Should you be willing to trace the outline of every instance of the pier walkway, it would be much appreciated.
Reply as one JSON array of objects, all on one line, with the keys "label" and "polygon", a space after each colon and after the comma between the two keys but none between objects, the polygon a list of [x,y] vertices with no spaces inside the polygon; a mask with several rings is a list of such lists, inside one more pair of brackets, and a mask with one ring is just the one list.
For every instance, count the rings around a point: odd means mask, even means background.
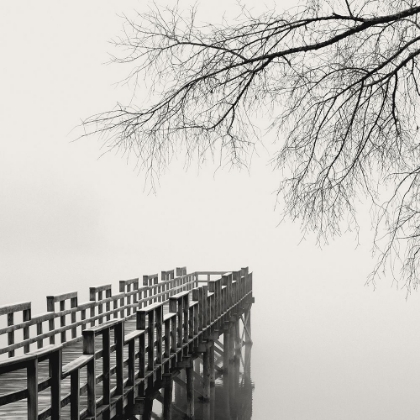
[{"label": "pier walkway", "polygon": [[[0,362],[0,418],[37,420],[46,419],[127,419],[139,414],[144,419],[151,419],[153,399],[160,398],[163,405],[163,419],[171,419],[173,381],[184,383],[187,393],[187,404],[184,415],[188,418],[194,417],[194,358],[200,358],[203,372],[201,398],[204,402],[209,400],[214,383],[217,357],[224,359],[224,369],[228,368],[230,357],[240,357],[242,346],[252,343],[250,335],[250,308],[253,302],[252,291],[252,275],[247,268],[231,272],[189,272],[184,267],[158,274],[143,276],[142,286],[138,278],[119,282],[119,293],[113,296],[111,285],[90,287],[90,302],[79,304],[77,292],[47,297],[47,313],[31,316],[31,302],[0,306],[0,316],[7,318],[7,325],[0,329],[0,354],[8,357]],[[181,371],[186,374],[183,382],[178,375]]]}]

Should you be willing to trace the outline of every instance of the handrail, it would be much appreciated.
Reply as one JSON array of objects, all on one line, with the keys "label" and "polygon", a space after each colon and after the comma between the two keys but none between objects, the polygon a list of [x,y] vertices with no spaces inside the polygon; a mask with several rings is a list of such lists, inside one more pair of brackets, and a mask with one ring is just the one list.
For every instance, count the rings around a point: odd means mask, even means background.
[{"label": "handrail", "polygon": [[[0,347],[0,354],[8,353],[9,358],[15,356],[15,351],[22,348],[25,354],[33,350],[32,346],[36,343],[37,349],[44,348],[44,340],[48,339],[50,344],[56,344],[56,335],[60,336],[61,344],[67,345],[81,339],[83,330],[90,326],[94,326],[114,318],[124,318],[128,316],[134,316],[134,310],[140,306],[159,301],[166,302],[171,295],[179,291],[190,290],[198,284],[196,273],[187,274],[185,266],[184,268],[161,272],[161,281],[158,280],[159,274],[144,276],[143,281],[148,285],[140,285],[138,278],[119,281],[120,293],[112,295],[112,288],[110,284],[90,287],[90,301],[79,304],[77,291],[47,297],[47,313],[31,316],[31,302],[25,302],[0,306],[0,315],[7,315],[7,326],[0,329],[0,335],[7,335],[7,346]],[[23,330],[23,340],[15,342],[15,333],[19,330]],[[15,314],[23,311],[23,320],[17,323]],[[186,273],[181,276],[173,277],[175,271]],[[44,324],[47,320],[48,324],[48,331],[44,331]],[[36,325],[36,331],[35,335],[30,327]],[[71,338],[66,337],[67,331],[71,331]],[[56,325],[55,319],[59,319],[59,326]],[[58,303],[59,309],[55,308]]]},{"label": "handrail", "polygon": [[[50,417],[54,420],[61,419],[61,408],[70,404],[71,419],[94,418],[102,412],[109,418],[112,409],[121,414],[127,405],[132,404],[135,396],[144,394],[145,389],[152,389],[156,383],[163,380],[163,375],[177,369],[182,360],[202,345],[216,331],[221,331],[232,315],[241,313],[252,294],[252,276],[247,269],[236,272],[227,272],[203,286],[198,286],[198,273],[193,273],[156,283],[153,275],[153,285],[147,288],[155,294],[137,299],[136,291],[126,292],[100,300],[91,302],[89,307],[84,304],[54,312],[54,318],[42,318],[49,321],[59,317],[61,325],[64,316],[71,315],[79,310],[94,309],[91,316],[42,334],[52,336],[68,330],[82,326],[83,354],[66,365],[62,366],[62,352],[68,342],[57,345],[52,344],[21,356],[13,357],[0,362],[0,376],[22,369],[28,370],[26,388],[0,395],[0,407],[27,398],[28,420],[40,420]],[[136,299],[104,312],[99,312],[98,305],[105,305],[126,297],[128,293]],[[48,388],[51,394],[51,404],[40,412],[38,404],[38,393]],[[72,293],[50,297],[50,302],[59,303],[60,309],[65,305],[61,299],[69,300],[76,299],[78,294]],[[38,364],[48,359],[50,375],[46,378],[38,378]],[[136,330],[124,335],[124,323],[132,316],[136,316]],[[136,310],[134,314],[101,322],[102,318],[108,318],[125,310],[129,307]],[[70,392],[61,398],[61,382],[70,376]],[[95,297],[102,292],[110,293],[108,286],[99,286],[94,289]],[[27,347],[32,342],[38,341],[40,337],[36,336],[12,345],[22,344]],[[82,394],[87,394],[87,407],[82,409],[80,399]],[[81,383],[81,369],[87,369],[86,383]],[[99,357],[102,361],[102,372],[97,372],[96,364]],[[163,316],[163,305],[169,301],[169,313]],[[97,382],[102,382],[102,396],[97,395]],[[123,369],[128,366],[128,378],[124,380]],[[31,308],[24,304],[16,308],[27,311]],[[25,329],[35,318],[22,323]],[[101,347],[97,348],[99,341],[94,339],[101,335]],[[128,357],[124,358],[124,345],[128,350]],[[142,306],[144,302],[154,300],[150,305]],[[199,272],[205,275],[212,272]],[[137,284],[131,280],[130,285]],[[111,382],[116,384],[112,389]],[[88,323],[94,324],[87,328]]]},{"label": "handrail", "polygon": [[[0,397],[0,406],[1,406],[27,398],[28,402],[28,420],[38,420],[38,392],[49,387],[51,395],[51,405],[48,411],[51,415],[51,419],[60,419],[61,405],[60,395],[61,387],[61,375],[62,363],[61,359],[62,345],[57,346],[49,346],[43,349],[18,357],[11,358],[7,360],[0,362],[0,375],[24,369],[27,369],[27,388],[25,389],[11,392]],[[49,364],[50,378],[46,381],[39,383],[38,372],[38,364],[45,360],[49,360]]]}]

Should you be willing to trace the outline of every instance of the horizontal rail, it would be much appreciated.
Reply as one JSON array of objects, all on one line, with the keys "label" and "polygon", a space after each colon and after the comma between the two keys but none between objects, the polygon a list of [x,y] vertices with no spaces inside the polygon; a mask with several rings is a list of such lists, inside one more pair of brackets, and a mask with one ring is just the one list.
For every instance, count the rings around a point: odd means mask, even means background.
[{"label": "horizontal rail", "polygon": [[[94,418],[99,414],[109,419],[112,411],[122,413],[129,402],[163,379],[163,375],[177,369],[184,356],[191,354],[215,333],[220,334],[232,316],[239,316],[252,301],[252,276],[246,268],[236,272],[218,272],[220,278],[210,279],[205,286],[198,283],[198,275],[212,276],[216,272],[197,272],[170,279],[172,272],[164,272],[165,279],[156,282],[156,275],[143,277],[154,284],[130,290],[139,283],[137,279],[119,282],[122,290],[118,295],[102,297],[101,293],[111,294],[110,285],[98,286],[90,289],[92,298],[98,299],[87,304],[77,305],[77,293],[73,292],[49,297],[49,312],[30,318],[30,305],[26,303],[2,307],[10,320],[14,310],[23,312],[23,316],[29,319],[0,330],[8,334],[23,328],[25,338],[17,343],[12,342],[0,351],[9,353],[19,347],[29,348],[31,344],[47,338],[54,339],[57,334],[61,335],[62,345],[52,344],[0,362],[0,382],[5,375],[26,369],[26,385],[21,389],[9,392],[0,396],[0,406],[27,399],[28,420],[37,420],[50,417],[55,420],[61,418],[61,409],[70,405],[71,419]],[[62,365],[62,354],[68,343],[83,340],[83,350],[72,362]],[[47,389],[51,392],[50,404],[40,410],[38,404],[38,394]],[[132,317],[136,317],[136,330],[124,335],[125,323]],[[50,331],[43,332],[38,322],[49,322],[60,320],[60,327],[50,324]],[[70,379],[70,391],[61,397],[61,381]],[[48,361],[47,377],[39,376],[41,362]],[[28,329],[29,325],[37,324],[37,335],[30,337]],[[82,407],[80,401],[81,395],[87,395],[87,407]],[[102,396],[97,395],[97,383],[102,383]],[[169,301],[169,313],[164,315],[163,308]],[[81,370],[86,370],[86,382],[82,382]],[[65,334],[71,330],[72,338],[67,340]],[[124,369],[128,369],[128,378],[124,378]],[[79,334],[74,334],[78,327],[82,328]],[[187,273],[183,267],[179,272]],[[72,317],[68,324],[66,317]],[[58,302],[59,310],[54,307]]]}]

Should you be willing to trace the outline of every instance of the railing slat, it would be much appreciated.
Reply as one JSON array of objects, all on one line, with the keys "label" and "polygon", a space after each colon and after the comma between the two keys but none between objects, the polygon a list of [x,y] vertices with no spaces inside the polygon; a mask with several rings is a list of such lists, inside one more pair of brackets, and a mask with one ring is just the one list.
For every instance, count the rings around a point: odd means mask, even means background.
[{"label": "railing slat", "polygon": [[[18,391],[20,397],[27,397],[28,419],[48,418],[60,419],[62,406],[70,404],[71,420],[103,414],[104,418],[113,411],[122,412],[127,401],[131,404],[137,396],[159,383],[164,373],[170,374],[174,368],[185,367],[185,358],[190,358],[193,351],[205,351],[203,340],[222,330],[223,326],[228,325],[231,315],[240,316],[249,301],[247,297],[252,290],[252,274],[246,268],[236,272],[198,272],[187,274],[185,268],[178,268],[174,277],[174,271],[162,272],[160,283],[157,275],[143,276],[144,287],[138,288],[138,279],[120,281],[120,294],[112,296],[110,284],[90,289],[92,301],[78,305],[77,292],[47,297],[47,314],[32,318],[30,304],[9,305],[0,309],[7,316],[8,327],[2,329],[8,338],[8,346],[4,349],[12,354],[21,346],[27,354],[21,358],[9,359],[10,364],[0,363],[0,374],[19,369],[27,369],[27,390]],[[67,345],[76,339],[79,326],[83,337],[83,356],[62,367],[61,348],[42,348],[44,339],[49,338],[51,343],[55,343],[55,336],[59,333],[62,343]],[[51,406],[42,406],[42,413],[38,408],[38,392],[49,387],[51,394]],[[137,330],[124,336],[125,317],[130,317],[134,310],[137,317]],[[39,371],[38,362],[49,359],[50,378],[46,381]],[[62,398],[60,394],[63,379],[70,376],[70,392]],[[208,285],[199,285],[199,275],[204,275],[210,279]],[[81,369],[87,367],[87,382],[81,384]],[[87,392],[87,408],[81,408],[80,397]],[[102,335],[102,348],[96,349],[95,340],[96,335]],[[169,314],[163,316],[163,303],[169,299]],[[102,372],[96,376],[96,359],[101,359]],[[23,330],[23,340],[16,343],[16,330]],[[23,321],[16,323],[16,310],[23,312]],[[36,342],[39,350],[30,354],[30,345]],[[43,322],[49,322],[49,331],[43,334]],[[36,335],[30,336],[30,325],[36,325]],[[116,365],[111,368],[111,353],[115,354]],[[97,383],[102,383],[103,392],[98,395]],[[124,366],[128,366],[128,378],[124,380]],[[128,347],[128,358],[124,360],[124,346]],[[9,396],[17,402],[16,392]],[[55,327],[55,318],[59,318],[59,327]],[[111,329],[116,343],[111,343]],[[38,381],[38,376],[42,377],[42,385]],[[111,383],[117,386],[111,390]],[[64,302],[69,299],[69,306]],[[85,313],[90,310],[90,317]]]}]

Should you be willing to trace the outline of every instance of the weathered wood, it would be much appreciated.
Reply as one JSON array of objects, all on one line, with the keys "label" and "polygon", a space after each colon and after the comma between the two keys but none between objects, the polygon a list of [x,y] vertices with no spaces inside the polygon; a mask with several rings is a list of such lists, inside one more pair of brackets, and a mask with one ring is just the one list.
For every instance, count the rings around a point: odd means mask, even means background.
[{"label": "weathered wood", "polygon": [[[61,315],[63,316],[60,316],[60,325],[61,327],[65,327],[66,325],[65,315]],[[66,330],[62,330],[61,335],[61,343],[65,343],[66,341]],[[60,311],[63,312],[65,309],[65,300],[61,300],[59,303],[60,307]]]},{"label": "weathered wood", "polygon": [[[157,275],[147,276],[148,285],[138,289],[138,280],[124,281],[124,291],[112,297],[111,287],[99,286],[95,289],[95,300],[78,305],[76,292],[47,297],[47,313],[31,317],[30,306],[13,306],[23,312],[23,322],[15,323],[16,318],[10,304],[5,314],[9,318],[7,327],[0,329],[0,333],[13,337],[13,342],[0,350],[10,352],[22,347],[28,353],[31,344],[36,342],[40,351],[9,359],[7,365],[0,363],[0,382],[5,375],[25,368],[40,378],[26,383],[26,388],[0,396],[0,404],[28,400],[28,414],[32,409],[32,417],[40,420],[48,417],[59,418],[61,408],[70,405],[70,419],[93,418],[111,418],[133,403],[135,396],[147,396],[157,386],[165,386],[164,373],[169,374],[179,368],[192,369],[191,352],[208,352],[210,363],[202,362],[209,368],[211,381],[212,349],[208,349],[202,337],[218,337],[233,314],[242,315],[252,302],[252,274],[248,273],[238,279],[238,274],[225,273],[219,279],[211,280],[209,286],[198,287],[199,278],[197,273],[186,274],[182,269],[176,279],[173,272],[159,282]],[[64,346],[62,364],[59,354],[50,346],[43,348],[43,340],[49,338],[53,344],[58,333]],[[135,321],[137,330],[130,329],[124,336],[124,325],[128,325],[131,312],[138,309]],[[39,362],[49,359],[50,371],[45,377],[45,367]],[[50,387],[52,398],[47,400],[40,392]],[[82,329],[83,342],[77,343],[77,327]],[[23,329],[23,340],[17,342],[15,332]],[[87,393],[87,405],[81,406],[81,395]],[[42,322],[48,322],[50,331],[44,332]],[[101,372],[96,373],[96,361],[100,359]],[[31,336],[31,325],[36,325],[36,334]],[[97,384],[102,384],[103,392],[97,393]],[[94,341],[97,335],[102,336],[100,341]],[[126,375],[124,379],[124,366],[128,366]],[[37,415],[33,414],[35,400]],[[55,325],[55,318],[59,318],[59,325]],[[0,419],[4,412],[0,406]],[[70,381],[61,381],[70,376]],[[118,319],[122,311],[124,318]],[[60,396],[62,384],[65,388]],[[210,278],[213,274],[203,273]],[[70,307],[65,308],[67,299]],[[208,294],[208,287],[214,291]],[[194,412],[190,407],[190,416]],[[86,329],[88,323],[92,327]]]},{"label": "weathered wood", "polygon": [[171,409],[172,401],[173,385],[173,381],[170,375],[169,374],[169,378],[168,382],[164,388],[163,410],[163,420],[171,420],[172,416],[170,415],[172,414]]},{"label": "weathered wood", "polygon": [[49,362],[49,368],[51,376],[51,382],[50,386],[51,396],[51,420],[59,420],[61,416],[61,389],[62,357],[62,349],[60,348],[51,354]]},{"label": "weathered wood", "polygon": [[193,367],[187,367],[186,370],[187,393],[187,410],[186,414],[188,419],[193,419],[194,417],[194,384]]},{"label": "weathered wood", "polygon": [[[42,322],[40,322],[36,324],[37,326],[37,336],[41,336],[42,336],[43,330],[43,326]],[[39,349],[43,347],[43,338],[41,337],[37,340],[37,348]]]},{"label": "weathered wood", "polygon": [[119,396],[124,394],[124,378],[123,374],[124,362],[123,354],[124,336],[124,325],[121,321],[115,325],[114,329],[114,333],[116,344],[116,383],[117,387],[116,392]]},{"label": "weathered wood", "polygon": [[18,303],[5,305],[0,306],[0,315],[3,315],[11,313],[18,312],[31,308],[31,302],[22,302]]},{"label": "weathered wood", "polygon": [[103,370],[102,368],[103,376],[102,380],[103,388],[103,404],[109,405],[111,396],[110,393],[110,358],[111,354],[110,349],[110,329],[108,328],[102,331],[102,347],[103,351],[102,354],[102,364]]},{"label": "weathered wood", "polygon": [[133,339],[128,342],[128,386],[133,386],[135,382],[135,340]]},{"label": "weathered wood", "polygon": [[[30,321],[31,319],[31,308],[29,308],[24,310],[23,311],[23,321],[26,322]],[[25,326],[23,329],[23,339],[25,340],[29,339],[29,326]],[[30,350],[30,346],[31,345],[27,344],[25,345],[24,346],[24,353],[28,353]]]},{"label": "weathered wood", "polygon": [[210,380],[211,376],[210,365],[210,352],[209,350],[203,353],[203,398],[204,402],[205,402],[209,401],[210,397]]},{"label": "weathered wood", "polygon": [[209,358],[210,366],[209,364],[210,378],[210,386],[213,387],[215,386],[215,366],[214,347],[215,349],[214,344],[210,346],[209,351]]},{"label": "weathered wood", "polygon": [[[80,420],[80,369],[76,369],[71,372],[71,405],[70,410],[71,416],[71,420]],[[86,363],[92,360],[92,358],[89,358]]]},{"label": "weathered wood", "polygon": [[53,303],[62,301],[74,298],[76,298],[78,294],[77,292],[69,292],[71,293],[67,293],[53,296],[47,296],[47,302],[51,302]]},{"label": "weathered wood", "polygon": [[[8,326],[10,326],[14,324],[14,312],[10,312],[8,313],[7,314],[7,322]],[[8,333],[8,345],[10,346],[14,344],[14,331],[12,331]],[[12,348],[9,352],[9,357],[13,357],[15,354],[15,352]]]},{"label": "weathered wood", "polygon": [[28,420],[38,420],[38,362],[36,358],[35,358],[29,362],[27,368],[27,383],[28,395],[27,402],[28,416]]},{"label": "weathered wood", "polygon": [[[78,300],[77,296],[70,299],[71,303],[70,301],[71,308],[77,308],[78,304]],[[75,311],[71,313],[71,323],[74,324],[76,323],[76,311]],[[72,331],[72,337],[73,339],[76,338],[77,334],[77,330],[75,326],[71,331]]]},{"label": "weathered wood", "polygon": [[63,379],[67,377],[74,372],[74,371],[79,370],[82,368],[89,362],[93,359],[94,355],[92,354],[90,355],[86,354],[80,356],[76,359],[66,365],[62,368],[62,377]]}]

